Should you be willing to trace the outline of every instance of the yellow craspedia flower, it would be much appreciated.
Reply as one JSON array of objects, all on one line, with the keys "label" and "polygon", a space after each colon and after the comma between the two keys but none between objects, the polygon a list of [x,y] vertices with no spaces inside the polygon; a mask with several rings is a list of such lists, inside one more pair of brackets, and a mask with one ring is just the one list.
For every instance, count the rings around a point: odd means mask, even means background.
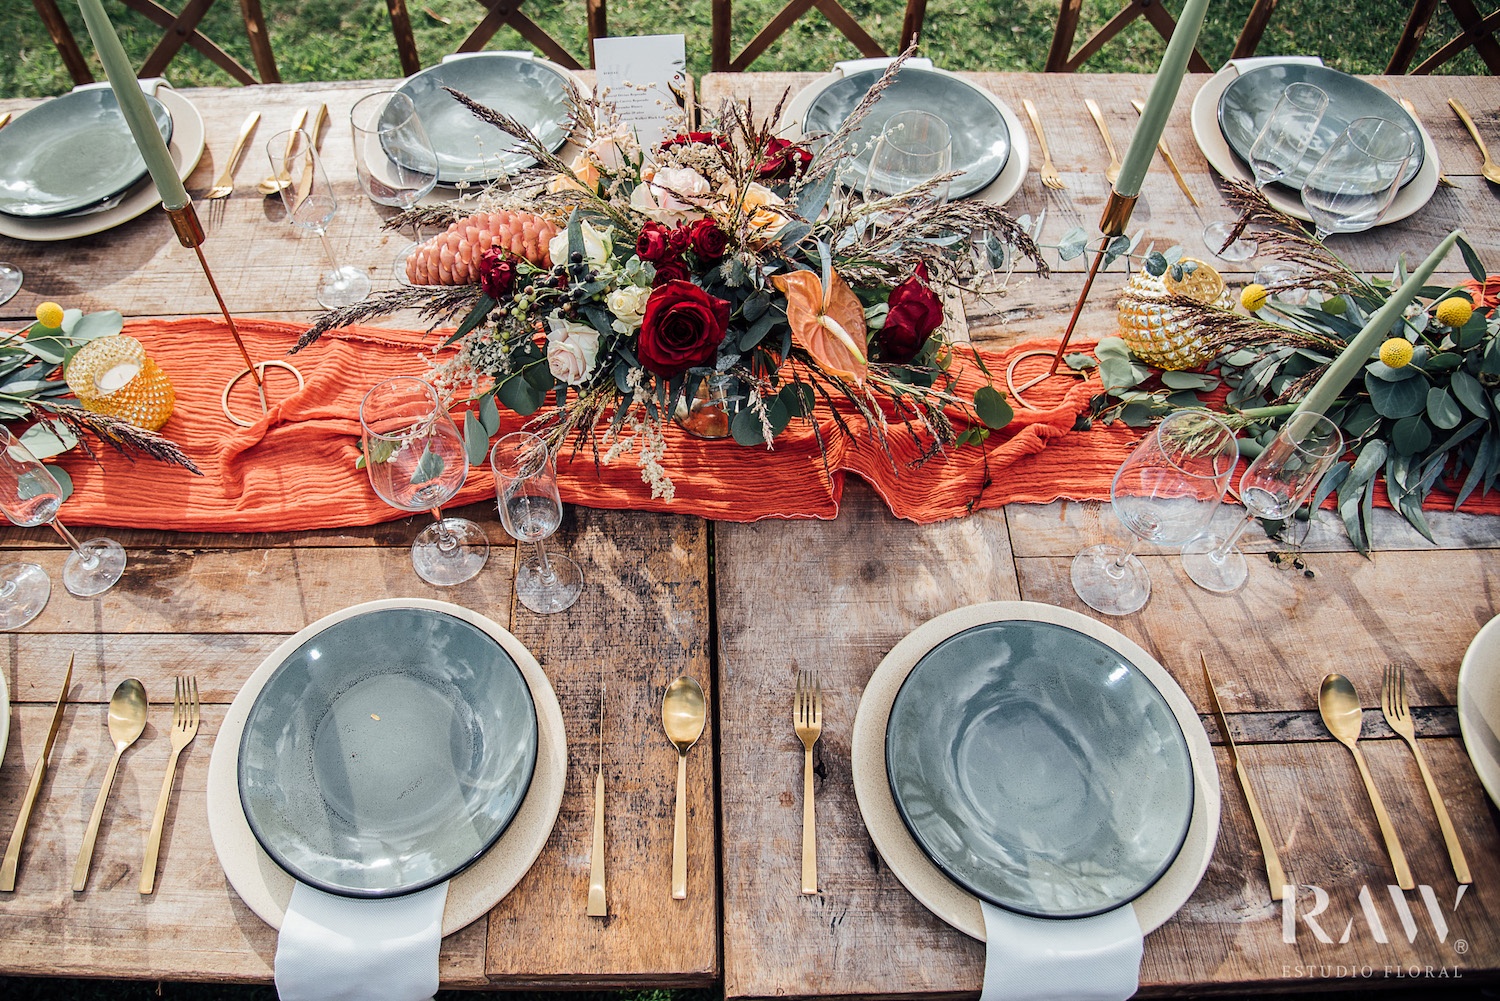
[{"label": "yellow craspedia flower", "polygon": [[1390,368],[1397,369],[1404,367],[1411,362],[1414,353],[1412,344],[1404,338],[1394,337],[1385,341],[1380,348],[1379,357],[1380,361]]},{"label": "yellow craspedia flower", "polygon": [[64,309],[58,304],[51,301],[46,301],[37,306],[36,313],[37,321],[45,327],[54,328],[59,328],[64,318]]},{"label": "yellow craspedia flower", "polygon": [[1252,283],[1247,285],[1242,289],[1240,297],[1241,304],[1248,312],[1255,312],[1265,305],[1269,297],[1268,290],[1261,283]]},{"label": "yellow craspedia flower", "polygon": [[1435,315],[1438,321],[1452,328],[1461,328],[1469,321],[1473,313],[1473,307],[1471,301],[1463,296],[1452,296],[1442,301],[1436,308]]}]

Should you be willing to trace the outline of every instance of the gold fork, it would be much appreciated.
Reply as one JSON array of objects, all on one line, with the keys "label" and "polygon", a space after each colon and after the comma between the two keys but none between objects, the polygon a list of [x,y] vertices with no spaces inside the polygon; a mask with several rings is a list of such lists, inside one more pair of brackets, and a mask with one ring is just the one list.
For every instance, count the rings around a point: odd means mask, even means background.
[{"label": "gold fork", "polygon": [[1066,187],[1052,161],[1045,136],[1037,110],[1030,99],[1023,99],[1023,107],[1026,112],[1036,134],[1043,159],[1040,175],[1041,183],[1049,189],[1062,190]]},{"label": "gold fork", "polygon": [[1414,723],[1409,713],[1404,678],[1404,666],[1388,665],[1385,669],[1382,690],[1382,710],[1388,724],[1411,748],[1435,811],[1457,880],[1462,885],[1472,881],[1467,861],[1446,808],[1415,737]]},{"label": "gold fork", "polygon": [[1099,105],[1092,99],[1084,99],[1086,108],[1093,119],[1106,147],[1110,160],[1106,170],[1106,179],[1112,186],[1117,179],[1121,169],[1121,163],[1119,159],[1108,128]]},{"label": "gold fork", "polygon": [[233,175],[239,159],[250,136],[258,124],[260,117],[259,112],[252,112],[245,121],[230,151],[224,169],[213,186],[204,196],[206,200],[214,203],[210,208],[217,212],[222,212],[224,202],[234,191]]},{"label": "gold fork", "polygon": [[180,753],[196,736],[200,720],[200,707],[196,677],[191,676],[176,678],[172,728],[170,734],[170,755],[167,769],[150,830],[139,886],[140,894],[149,894],[153,892],[162,831]]},{"label": "gold fork", "polygon": [[817,672],[799,671],[794,700],[794,729],[804,746],[804,801],[803,824],[802,881],[801,893],[806,894],[818,894],[812,749],[821,735],[822,699],[820,680]]}]

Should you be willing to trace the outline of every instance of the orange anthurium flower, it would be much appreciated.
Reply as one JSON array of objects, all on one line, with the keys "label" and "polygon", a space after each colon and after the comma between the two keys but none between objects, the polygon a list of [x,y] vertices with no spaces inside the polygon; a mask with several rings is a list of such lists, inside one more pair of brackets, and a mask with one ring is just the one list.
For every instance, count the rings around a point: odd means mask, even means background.
[{"label": "orange anthurium flower", "polygon": [[786,295],[788,319],[794,342],[806,349],[816,362],[830,373],[862,384],[867,370],[867,360],[865,354],[866,327],[863,309],[857,297],[842,278],[834,270],[829,288],[825,290],[818,275],[810,271],[797,271],[772,277],[773,284]]}]

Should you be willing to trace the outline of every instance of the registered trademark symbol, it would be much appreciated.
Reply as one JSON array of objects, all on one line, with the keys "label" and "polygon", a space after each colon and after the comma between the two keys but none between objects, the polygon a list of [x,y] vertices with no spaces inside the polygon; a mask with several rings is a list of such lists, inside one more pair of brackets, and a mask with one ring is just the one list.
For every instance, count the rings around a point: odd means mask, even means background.
[{"label": "registered trademark symbol", "polygon": [[1466,954],[1469,950],[1469,945],[1465,939],[1456,939],[1453,945],[1455,952],[1460,955]]}]

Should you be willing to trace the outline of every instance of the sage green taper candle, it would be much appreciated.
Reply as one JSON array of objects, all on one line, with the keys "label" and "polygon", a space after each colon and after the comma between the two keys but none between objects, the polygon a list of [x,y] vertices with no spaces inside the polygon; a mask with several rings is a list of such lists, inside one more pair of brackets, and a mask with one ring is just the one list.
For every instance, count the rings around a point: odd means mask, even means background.
[{"label": "sage green taper candle", "polygon": [[1453,230],[1377,311],[1370,318],[1364,327],[1333,362],[1299,405],[1295,413],[1325,413],[1355,376],[1365,367],[1378,347],[1390,334],[1392,327],[1463,234],[1461,230]]},{"label": "sage green taper candle", "polygon": [[179,210],[188,204],[189,198],[122,46],[100,0],[78,0],[88,30],[121,110],[167,210]]},{"label": "sage green taper candle", "polygon": [[1137,127],[1113,189],[1124,197],[1138,195],[1171,111],[1203,24],[1209,0],[1187,0],[1167,47]]}]

